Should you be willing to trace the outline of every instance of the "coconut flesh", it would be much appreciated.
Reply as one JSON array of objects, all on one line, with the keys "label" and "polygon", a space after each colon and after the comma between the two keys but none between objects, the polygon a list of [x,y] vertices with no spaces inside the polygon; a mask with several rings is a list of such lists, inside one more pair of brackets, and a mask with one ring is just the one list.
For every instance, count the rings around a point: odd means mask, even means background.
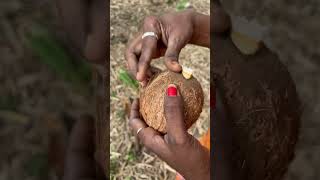
[{"label": "coconut flesh", "polygon": [[189,79],[184,78],[182,74],[169,71],[164,71],[155,75],[149,82],[146,87],[142,88],[140,92],[140,112],[145,121],[149,126],[162,133],[166,133],[166,119],[164,113],[164,98],[166,94],[166,90],[169,84],[174,84],[176,85],[183,100],[185,122],[186,128],[190,128],[194,122],[198,119],[202,111],[203,104],[204,100],[204,96],[202,88],[200,84],[196,78],[192,77]]}]

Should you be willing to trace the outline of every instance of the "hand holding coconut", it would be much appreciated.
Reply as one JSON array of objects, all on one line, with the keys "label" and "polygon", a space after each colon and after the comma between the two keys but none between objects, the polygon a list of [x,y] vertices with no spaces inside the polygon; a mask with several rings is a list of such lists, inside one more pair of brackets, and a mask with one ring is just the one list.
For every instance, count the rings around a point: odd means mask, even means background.
[{"label": "hand holding coconut", "polygon": [[[174,72],[181,72],[182,68],[179,64],[178,60],[181,49],[188,44],[193,44],[206,47],[210,47],[210,16],[201,14],[196,12],[192,9],[189,9],[181,12],[168,13],[160,17],[156,17],[152,16],[145,18],[141,32],[133,40],[129,42],[125,55],[128,68],[133,76],[144,85],[145,85],[153,74],[152,68],[150,68],[151,60],[157,58],[164,56],[165,58],[165,64],[168,69]],[[229,16],[225,12],[220,6],[216,6],[214,13],[213,11],[214,24],[211,31],[218,34],[224,32],[229,29],[231,25]],[[149,32],[148,36],[144,36]]]},{"label": "hand holding coconut", "polygon": [[164,112],[167,122],[166,126],[167,134],[164,135],[152,128],[147,126],[145,122],[140,115],[139,108],[139,99],[135,100],[132,105],[129,124],[133,130],[145,146],[159,156],[163,160],[168,163],[171,167],[175,169],[187,179],[210,179],[210,152],[205,148],[191,135],[187,131],[183,107],[183,100],[176,85],[169,85],[165,96],[164,97]]}]

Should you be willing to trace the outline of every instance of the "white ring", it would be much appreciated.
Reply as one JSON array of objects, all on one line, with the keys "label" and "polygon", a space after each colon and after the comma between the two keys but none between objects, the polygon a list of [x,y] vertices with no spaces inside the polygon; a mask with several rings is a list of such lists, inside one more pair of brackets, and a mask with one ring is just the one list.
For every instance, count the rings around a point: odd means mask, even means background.
[{"label": "white ring", "polygon": [[138,129],[136,133],[136,135],[138,135],[140,131],[144,129],[144,127],[142,127]]},{"label": "white ring", "polygon": [[154,32],[146,32],[142,35],[142,39],[146,38],[144,37],[150,36],[155,37],[158,41],[158,37],[156,33]]}]

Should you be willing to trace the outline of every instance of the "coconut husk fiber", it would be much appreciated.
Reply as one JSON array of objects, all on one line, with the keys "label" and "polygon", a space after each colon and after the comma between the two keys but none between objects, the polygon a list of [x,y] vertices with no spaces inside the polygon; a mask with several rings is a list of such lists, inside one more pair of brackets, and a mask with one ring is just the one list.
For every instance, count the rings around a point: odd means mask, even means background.
[{"label": "coconut husk fiber", "polygon": [[172,84],[176,85],[183,100],[184,109],[184,113],[186,128],[190,128],[194,122],[198,119],[202,111],[204,101],[204,97],[202,88],[200,84],[194,76],[189,79],[185,79],[181,73],[177,73],[169,71],[164,71],[154,75],[154,76],[149,82],[146,87],[142,88],[140,92],[140,112],[145,121],[149,126],[162,133],[166,133],[166,119],[164,113],[164,99],[168,85]]},{"label": "coconut husk fiber", "polygon": [[234,169],[238,170],[238,179],[249,180],[279,180],[283,178],[294,156],[295,148],[298,139],[300,123],[301,109],[299,98],[296,89],[295,85],[285,65],[281,63],[277,55],[271,52],[267,47],[263,46],[256,54],[247,56],[240,53],[234,45],[229,37],[215,37],[213,46],[214,60],[211,65],[215,85],[223,90],[227,109],[228,116],[232,122],[232,149]]}]

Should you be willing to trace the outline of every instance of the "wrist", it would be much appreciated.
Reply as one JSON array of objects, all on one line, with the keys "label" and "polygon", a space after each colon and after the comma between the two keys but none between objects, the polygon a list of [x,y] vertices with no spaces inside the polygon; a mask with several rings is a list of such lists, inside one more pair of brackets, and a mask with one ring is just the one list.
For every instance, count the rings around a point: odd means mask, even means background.
[{"label": "wrist", "polygon": [[193,22],[194,27],[192,28],[194,29],[191,41],[191,44],[193,44],[205,47],[210,47],[210,16],[195,12],[193,12],[192,20]]}]

